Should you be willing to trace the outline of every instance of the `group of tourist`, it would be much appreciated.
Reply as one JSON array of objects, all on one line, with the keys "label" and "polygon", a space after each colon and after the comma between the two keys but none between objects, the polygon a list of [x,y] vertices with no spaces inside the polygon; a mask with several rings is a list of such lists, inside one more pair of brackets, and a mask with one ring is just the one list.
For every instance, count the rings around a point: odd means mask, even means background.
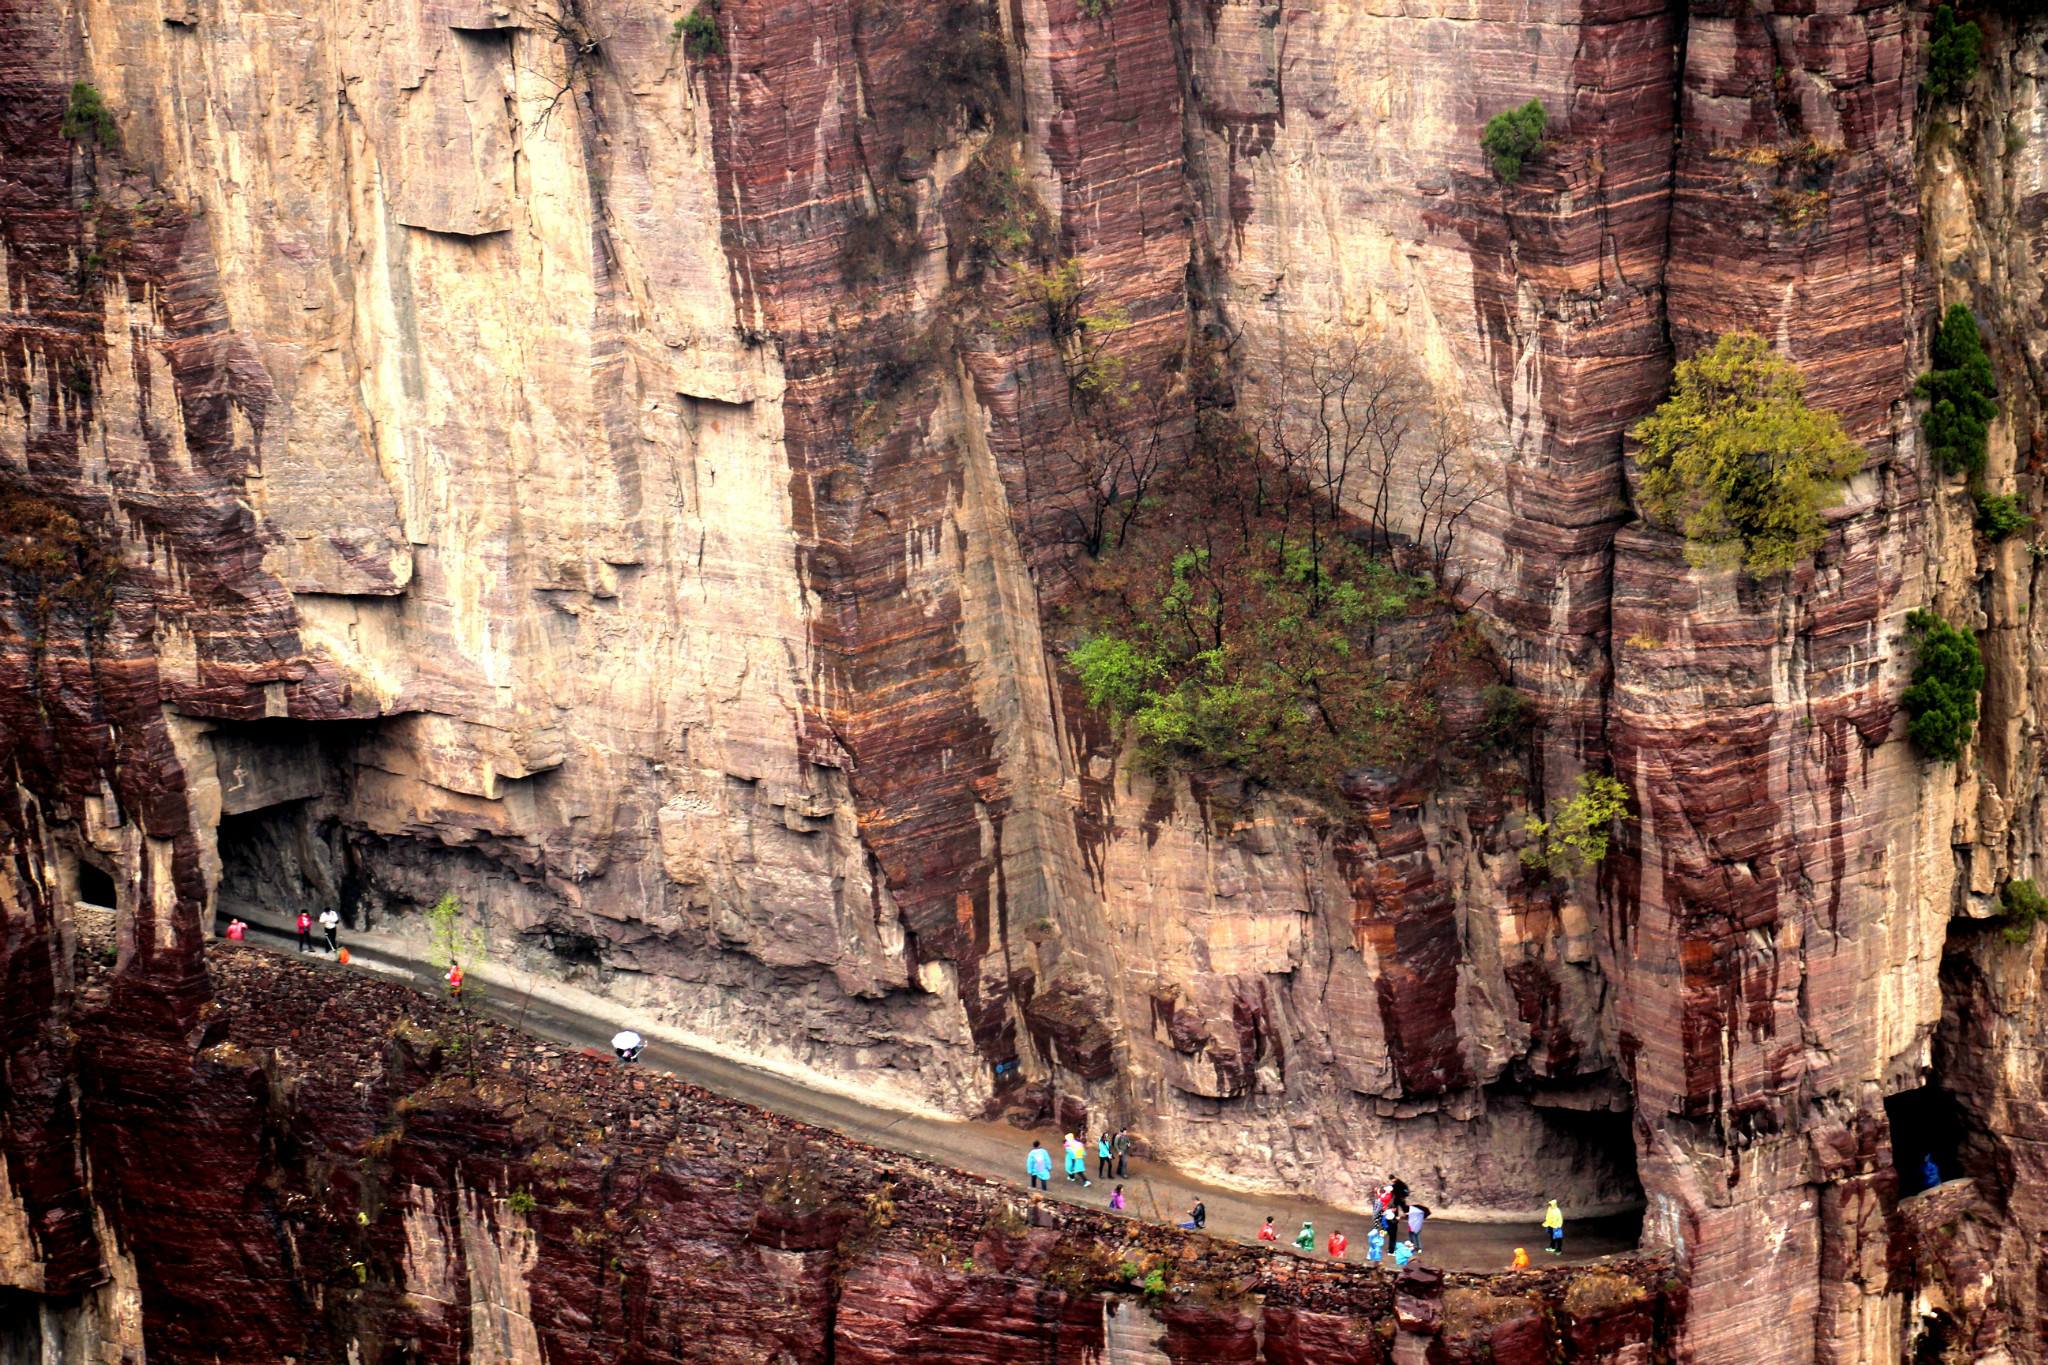
[{"label": "group of tourist", "polygon": [[[1373,1220],[1366,1237],[1365,1260],[1376,1264],[1390,1258],[1397,1267],[1405,1267],[1422,1249],[1422,1230],[1431,1213],[1429,1206],[1411,1200],[1407,1183],[1391,1172],[1373,1199]],[[1096,1143],[1098,1179],[1124,1178],[1132,1139],[1122,1127],[1113,1134],[1105,1130]],[[1072,1132],[1065,1134],[1062,1144],[1066,1181],[1087,1188],[1093,1186],[1087,1172],[1087,1145]],[[1024,1162],[1031,1190],[1050,1190],[1053,1157],[1041,1142],[1034,1140]],[[1541,1223],[1548,1240],[1547,1253],[1561,1257],[1563,1250],[1563,1217],[1557,1200],[1548,1201]],[[1351,1243],[1342,1229],[1334,1229],[1322,1247],[1331,1259],[1346,1260]],[[1206,1230],[1206,1205],[1197,1198],[1178,1225],[1182,1230]],[[1317,1249],[1318,1235],[1311,1220],[1304,1220],[1291,1245],[1312,1255]],[[1280,1238],[1274,1216],[1268,1216],[1256,1235],[1258,1241],[1277,1244]],[[1110,1210],[1122,1212],[1126,1207],[1123,1184],[1116,1184],[1108,1200]],[[1517,1247],[1510,1268],[1526,1269],[1530,1261],[1524,1248]]]}]

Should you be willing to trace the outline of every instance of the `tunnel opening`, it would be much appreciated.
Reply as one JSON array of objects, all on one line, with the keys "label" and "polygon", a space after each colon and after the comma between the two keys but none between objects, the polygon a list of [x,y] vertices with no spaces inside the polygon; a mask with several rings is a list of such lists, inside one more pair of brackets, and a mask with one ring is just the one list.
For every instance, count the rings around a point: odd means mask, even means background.
[{"label": "tunnel opening", "polygon": [[1603,1108],[1562,1108],[1543,1105],[1540,1101],[1533,1108],[1543,1127],[1543,1145],[1550,1157],[1573,1172],[1571,1183],[1582,1210],[1604,1216],[1622,1218],[1633,1216],[1639,1225],[1645,1198],[1639,1176],[1632,1111]]},{"label": "tunnel opening", "polygon": [[1966,1119],[1955,1099],[1937,1085],[1930,1083],[1885,1097],[1885,1109],[1890,1130],[1892,1153],[1902,1195],[1914,1193],[1962,1175],[1961,1144]]},{"label": "tunnel opening", "polygon": [[221,872],[217,901],[222,913],[266,912],[290,917],[303,910],[314,915],[340,902],[335,850],[315,823],[308,801],[296,801],[223,817],[216,833]]},{"label": "tunnel opening", "polygon": [[93,906],[111,910],[117,907],[116,887],[109,872],[91,863],[82,860],[77,864],[76,887],[76,897],[78,901]]}]

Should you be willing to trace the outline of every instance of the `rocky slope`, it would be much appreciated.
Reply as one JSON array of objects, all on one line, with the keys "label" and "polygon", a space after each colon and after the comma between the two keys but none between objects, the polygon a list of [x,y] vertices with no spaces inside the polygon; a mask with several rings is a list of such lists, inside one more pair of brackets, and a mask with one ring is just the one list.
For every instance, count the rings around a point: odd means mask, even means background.
[{"label": "rocky slope", "polygon": [[[688,37],[683,12],[595,0],[327,4],[295,10],[0,0],[0,483],[11,544],[49,550],[83,587],[53,593],[49,556],[10,552],[0,584],[0,732],[17,779],[6,809],[0,1279],[40,1295],[77,1296],[114,1274],[96,1226],[140,1246],[162,1210],[109,1204],[88,1182],[74,1039],[139,1035],[106,1095],[189,1066],[208,992],[196,945],[217,898],[338,905],[393,927],[452,889],[518,965],[589,979],[635,1014],[925,1104],[1135,1124],[1159,1149],[1244,1182],[1352,1199],[1391,1164],[1453,1211],[1521,1217],[1547,1192],[1580,1209],[1648,1197],[1646,1235],[1688,1278],[1685,1359],[1890,1359],[1946,1314],[1943,1342],[2040,1359],[2037,1011],[2038,952],[1980,928],[2004,879],[2036,871],[2033,555],[1973,538],[1967,492],[1928,468],[1908,392],[1938,307],[1968,301],[1986,321],[2003,380],[1991,480],[2034,496],[2048,131],[2041,24],[1986,15],[1986,65],[1959,111],[1917,103],[1926,14],[1902,3],[1410,5],[724,0],[713,43]],[[1376,323],[1420,357],[1502,471],[1445,574],[1537,719],[1516,762],[1363,774],[1343,811],[1133,773],[1055,664],[1046,631],[1071,588],[1068,513],[1085,494],[1061,356],[994,241],[1073,263],[1139,391],[1116,438],[1184,442],[1207,346],[1251,402],[1320,327]],[[1623,433],[1661,395],[1672,359],[1733,326],[1772,336],[1871,453],[1810,569],[1765,583],[1688,567],[1675,540],[1630,519]],[[1899,1208],[1888,1100],[1930,1085],[1955,1100],[1994,1285],[1966,1310]],[[1926,603],[1981,630],[1990,672],[1980,739],[1954,767],[1923,764],[1902,737],[1903,615]],[[1622,777],[1638,815],[1597,877],[1535,885],[1512,849],[1520,814],[1591,766]],[[73,899],[106,879],[122,914],[114,1003],[81,1008],[63,968]],[[1476,143],[1487,115],[1537,96],[1552,114],[1551,143],[1516,187],[1492,180]],[[104,94],[119,140],[65,127],[78,80]]]}]

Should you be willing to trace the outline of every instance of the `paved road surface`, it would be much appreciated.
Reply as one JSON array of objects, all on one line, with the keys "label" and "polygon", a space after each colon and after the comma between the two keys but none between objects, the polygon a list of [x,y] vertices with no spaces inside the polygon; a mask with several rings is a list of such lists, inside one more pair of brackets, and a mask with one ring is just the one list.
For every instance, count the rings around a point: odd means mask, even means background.
[{"label": "paved road surface", "polygon": [[[1070,1186],[1061,1173],[1058,1131],[1024,1132],[1007,1124],[945,1120],[904,1114],[709,1053],[650,1038],[640,1064],[668,1072],[715,1093],[911,1155],[1023,1186],[1023,1156],[1035,1136],[1055,1152],[1052,1197],[1105,1208],[1113,1181]],[[1322,1239],[1341,1227],[1351,1239],[1351,1260],[1363,1259],[1366,1216],[1300,1197],[1249,1194],[1208,1185],[1157,1160],[1133,1160],[1124,1186],[1130,1214],[1159,1221],[1176,1221],[1197,1197],[1207,1204],[1209,1234],[1248,1242],[1269,1214],[1287,1240],[1310,1218]],[[1539,1209],[1533,1208],[1526,1226],[1431,1220],[1424,1229],[1422,1263],[1464,1270],[1505,1269],[1517,1245],[1527,1248],[1533,1261],[1544,1261]],[[593,1016],[538,994],[495,983],[483,998],[486,1011],[554,1043],[605,1049],[614,1031],[632,1024]],[[443,989],[438,969],[409,956],[399,939],[344,931],[342,941],[356,961],[380,974],[402,976],[435,995]],[[1635,1250],[1641,1215],[1569,1220],[1568,1262]],[[235,907],[251,927],[250,944],[285,952],[295,947],[286,917]],[[1089,1171],[1092,1178],[1096,1160],[1089,1142]],[[1414,1196],[1427,1203],[1426,1189]]]}]

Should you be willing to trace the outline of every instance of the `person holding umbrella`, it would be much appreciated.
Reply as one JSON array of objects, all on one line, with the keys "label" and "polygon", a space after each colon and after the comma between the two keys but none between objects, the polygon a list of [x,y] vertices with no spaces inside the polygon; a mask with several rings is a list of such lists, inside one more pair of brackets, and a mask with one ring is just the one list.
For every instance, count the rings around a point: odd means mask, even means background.
[{"label": "person holding umbrella", "polygon": [[622,1062],[631,1062],[637,1059],[645,1045],[640,1035],[630,1030],[624,1030],[614,1036],[611,1044],[615,1053]]}]

